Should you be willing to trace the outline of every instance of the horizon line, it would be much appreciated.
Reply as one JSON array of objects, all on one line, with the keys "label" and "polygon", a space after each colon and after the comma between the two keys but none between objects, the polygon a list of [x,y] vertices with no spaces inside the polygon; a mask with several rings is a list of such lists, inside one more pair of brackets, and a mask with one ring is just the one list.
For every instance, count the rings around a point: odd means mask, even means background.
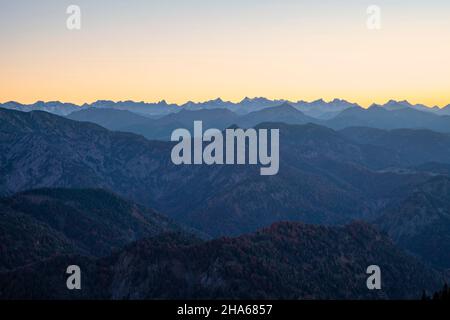
[{"label": "horizon line", "polygon": [[286,103],[305,103],[309,104],[321,101],[328,104],[334,102],[339,101],[353,104],[366,109],[373,106],[382,106],[391,102],[402,103],[406,103],[412,106],[416,106],[419,105],[424,106],[430,109],[436,108],[442,109],[450,106],[450,103],[445,105],[437,105],[431,106],[427,104],[411,102],[406,99],[388,99],[385,103],[381,104],[373,102],[365,106],[359,103],[339,98],[335,98],[328,100],[321,98],[309,101],[307,100],[300,99],[296,101],[280,98],[276,98],[272,99],[261,96],[249,97],[247,96],[239,100],[225,100],[220,97],[213,99],[199,101],[189,100],[183,103],[178,103],[170,102],[166,99],[162,99],[158,101],[151,101],[127,99],[123,100],[97,99],[90,102],[76,103],[68,101],[56,100],[37,100],[31,103],[23,103],[16,100],[12,100],[0,102],[0,104],[15,103],[24,106],[30,106],[39,103],[50,103],[55,102],[63,104],[71,104],[82,108],[85,105],[91,105],[98,102],[124,103],[128,102],[132,103],[155,104],[159,104],[164,103],[168,105],[181,107],[189,103],[198,104],[202,104],[210,102],[219,101],[231,104],[239,104],[246,100],[252,100],[263,99],[274,102],[278,101]]}]

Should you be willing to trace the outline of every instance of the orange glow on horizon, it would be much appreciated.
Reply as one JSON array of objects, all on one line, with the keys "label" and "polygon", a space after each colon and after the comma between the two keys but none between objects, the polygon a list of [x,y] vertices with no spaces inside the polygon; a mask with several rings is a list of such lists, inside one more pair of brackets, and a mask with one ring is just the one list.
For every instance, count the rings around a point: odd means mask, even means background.
[{"label": "orange glow on horizon", "polygon": [[[128,100],[154,102],[165,100],[170,103],[182,104],[188,101],[200,102],[220,98],[226,101],[238,102],[245,97],[265,97],[269,99],[301,100],[305,101],[343,99],[367,107],[373,103],[382,104],[391,99],[442,107],[450,104],[450,18],[438,15],[442,10],[430,13],[419,11],[403,12],[384,3],[383,29],[376,31],[367,30],[365,23],[365,6],[350,5],[345,14],[339,4],[331,4],[335,10],[324,11],[321,7],[310,9],[312,5],[280,0],[276,1],[253,2],[248,8],[240,2],[220,3],[221,9],[234,12],[233,23],[229,23],[228,12],[219,10],[212,5],[199,11],[176,1],[176,5],[149,9],[149,16],[142,13],[139,6],[150,6],[151,2],[113,7],[122,15],[97,8],[95,4],[82,1],[88,18],[95,13],[101,18],[85,21],[81,30],[73,32],[64,29],[64,6],[54,10],[44,23],[22,21],[19,27],[13,19],[7,21],[11,31],[13,26],[21,29],[0,38],[3,45],[0,51],[0,102],[14,101],[29,104],[39,100],[70,102],[80,104],[103,100],[123,101]],[[54,13],[62,11],[62,18]],[[41,10],[45,13],[48,8],[44,6]]]}]

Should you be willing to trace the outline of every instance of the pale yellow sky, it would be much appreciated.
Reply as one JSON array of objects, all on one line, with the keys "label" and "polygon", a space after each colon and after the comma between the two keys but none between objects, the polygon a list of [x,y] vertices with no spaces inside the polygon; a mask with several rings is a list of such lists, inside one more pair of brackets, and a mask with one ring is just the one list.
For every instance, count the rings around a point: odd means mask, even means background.
[{"label": "pale yellow sky", "polygon": [[82,30],[69,32],[65,27],[65,0],[57,3],[45,0],[41,7],[9,4],[0,14],[0,38],[2,45],[0,52],[0,102],[13,100],[28,104],[38,100],[56,100],[79,103],[90,102],[100,99],[118,100],[157,101],[164,99],[170,102],[202,101],[220,97],[225,100],[237,101],[246,96],[252,97],[259,96],[292,100],[308,100],[341,98],[367,106],[373,103],[383,103],[390,99],[405,100],[415,103],[444,106],[450,102],[450,6],[437,0],[426,8],[419,5],[401,6],[401,1],[396,1],[393,5],[381,0],[382,18],[382,29],[377,32],[366,28],[366,2],[353,0],[346,5],[333,0],[316,7],[313,1],[265,0],[260,1],[248,0],[244,6],[237,1],[221,2],[213,0],[214,6],[200,0],[191,1],[192,7],[175,0],[170,4],[159,5],[141,1],[115,1],[110,7],[79,0],[82,11]]}]

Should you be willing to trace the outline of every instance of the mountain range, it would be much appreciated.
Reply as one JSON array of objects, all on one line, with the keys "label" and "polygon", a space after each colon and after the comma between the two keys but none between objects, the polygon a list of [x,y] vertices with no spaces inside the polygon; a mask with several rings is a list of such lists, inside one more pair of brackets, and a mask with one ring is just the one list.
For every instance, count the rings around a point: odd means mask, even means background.
[{"label": "mountain range", "polygon": [[[301,221],[307,223],[332,225],[348,223],[356,219],[373,221],[387,214],[395,204],[413,198],[417,188],[444,174],[436,172],[436,168],[450,165],[449,135],[425,130],[401,129],[391,131],[367,128],[350,128],[338,131],[314,124],[294,125],[279,123],[260,123],[257,128],[280,128],[280,173],[272,177],[261,177],[253,166],[174,166],[170,159],[171,142],[151,141],[132,133],[113,132],[94,124],[74,121],[44,112],[27,113],[0,109],[0,193],[5,196],[37,188],[100,188],[110,190],[121,196],[163,213],[179,223],[194,228],[211,237],[232,236],[249,233],[278,221]],[[437,254],[425,261],[444,268],[449,267],[448,263]],[[447,239],[444,232],[435,234],[438,239]],[[420,254],[420,248],[406,248],[415,254]],[[434,263],[434,258],[442,263]]]},{"label": "mountain range", "polygon": [[[236,103],[228,101],[224,101],[220,98],[213,100],[202,102],[194,102],[190,101],[184,104],[169,104],[165,100],[155,103],[129,101],[120,101],[116,102],[108,100],[99,100],[89,104],[87,103],[80,105],[56,101],[46,102],[41,101],[31,104],[23,104],[13,101],[4,103],[0,103],[0,108],[24,111],[44,111],[65,116],[73,112],[93,108],[104,109],[123,110],[132,112],[149,117],[156,118],[183,110],[194,111],[203,110],[226,109],[240,115],[262,110],[268,108],[275,107],[287,103],[293,106],[298,110],[313,118],[324,120],[330,119],[346,109],[353,108],[361,108],[358,104],[349,102],[341,99],[335,99],[327,102],[322,99],[310,102],[303,101],[274,100],[260,97],[256,98],[250,98],[246,97],[241,101]],[[405,109],[411,109],[428,112],[440,115],[450,115],[450,105],[442,108],[436,107],[430,107],[420,104],[412,104],[407,101],[399,101],[391,100],[383,105],[374,104],[370,107],[380,107],[389,111]]]},{"label": "mountain range", "polygon": [[[201,120],[205,128],[213,128],[224,129],[235,125],[244,128],[253,127],[264,122],[279,122],[289,124],[305,124],[312,123],[338,130],[353,127],[364,127],[390,130],[407,128],[412,129],[424,129],[446,133],[450,133],[450,115],[440,115],[430,112],[420,111],[416,108],[405,107],[402,103],[399,108],[394,108],[391,103],[387,107],[373,106],[368,109],[344,104],[346,107],[341,109],[333,104],[324,108],[319,104],[310,107],[309,112],[300,110],[293,105],[287,103],[283,104],[244,114],[235,113],[230,109],[220,108],[192,110],[185,108],[180,111],[154,119],[138,115],[129,111],[110,109],[89,108],[72,113],[66,117],[73,120],[96,123],[111,130],[130,132],[142,135],[151,140],[170,140],[171,133],[177,128],[186,128],[192,130],[194,120]],[[307,114],[325,112],[326,108],[341,111],[334,111],[333,117],[323,116],[318,119]],[[345,103],[340,101],[335,103]]]}]

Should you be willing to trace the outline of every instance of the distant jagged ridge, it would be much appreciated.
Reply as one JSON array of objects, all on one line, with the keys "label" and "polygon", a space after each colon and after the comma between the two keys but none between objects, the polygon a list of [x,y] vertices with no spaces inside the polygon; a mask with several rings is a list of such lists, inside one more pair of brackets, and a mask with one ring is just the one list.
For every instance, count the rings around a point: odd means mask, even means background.
[{"label": "distant jagged ridge", "polygon": [[[238,114],[245,114],[288,103],[299,110],[310,116],[321,119],[330,119],[338,113],[349,108],[361,108],[358,104],[349,102],[342,99],[335,99],[327,102],[322,99],[308,102],[302,100],[296,101],[291,101],[282,99],[274,100],[260,97],[254,98],[245,97],[242,101],[238,102],[225,101],[219,98],[214,100],[202,102],[194,102],[190,101],[183,104],[174,104],[168,103],[164,100],[157,102],[138,102],[129,100],[116,102],[109,100],[99,100],[89,104],[87,103],[79,105],[72,103],[65,103],[58,101],[49,101],[51,102],[38,101],[32,104],[22,104],[18,102],[12,101],[0,104],[0,108],[3,108],[22,111],[30,111],[39,110],[65,116],[73,112],[91,108],[100,108],[122,110],[126,110],[153,117],[156,117],[174,113],[183,109],[190,110],[219,109],[228,109]],[[420,104],[412,104],[407,101],[399,101],[391,100],[383,105],[372,105],[372,107],[378,106],[388,110],[397,110],[405,108],[411,108],[420,111],[426,111],[441,115],[450,115],[450,104],[444,108],[440,108],[436,106],[430,107]]]}]

